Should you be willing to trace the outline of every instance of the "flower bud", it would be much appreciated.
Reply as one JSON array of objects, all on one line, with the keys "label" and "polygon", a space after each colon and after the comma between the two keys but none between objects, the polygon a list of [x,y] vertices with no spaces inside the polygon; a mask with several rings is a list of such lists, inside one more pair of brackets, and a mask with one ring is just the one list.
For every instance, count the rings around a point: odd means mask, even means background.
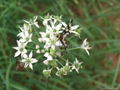
[{"label": "flower bud", "polygon": [[44,69],[43,71],[43,75],[47,78],[51,76],[51,69],[48,70]]},{"label": "flower bud", "polygon": [[50,50],[50,54],[53,56],[55,56],[56,52],[56,50],[51,48]]},{"label": "flower bud", "polygon": [[60,76],[64,75],[64,71],[63,68],[62,68],[58,69],[58,71],[56,73],[57,76],[62,77]]},{"label": "flower bud", "polygon": [[49,62],[49,66],[50,65],[53,67],[57,67],[57,60],[50,60]]},{"label": "flower bud", "polygon": [[65,73],[66,72],[70,72],[70,66],[67,65],[63,67]]}]

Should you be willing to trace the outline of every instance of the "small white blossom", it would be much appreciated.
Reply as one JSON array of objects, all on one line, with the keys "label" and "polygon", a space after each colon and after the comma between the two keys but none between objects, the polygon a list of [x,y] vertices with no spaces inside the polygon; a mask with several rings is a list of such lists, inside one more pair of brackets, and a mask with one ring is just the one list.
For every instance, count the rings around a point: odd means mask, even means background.
[{"label": "small white blossom", "polygon": [[38,62],[38,60],[34,58],[32,58],[33,54],[32,51],[29,55],[29,56],[26,54],[23,55],[23,58],[21,62],[24,62],[25,64],[25,66],[23,67],[27,68],[28,67],[32,69],[33,71],[33,67],[32,64]]},{"label": "small white blossom", "polygon": [[[48,16],[48,17],[43,19],[43,24],[46,28],[46,32],[47,30],[49,32],[53,30],[55,33],[60,33],[60,28],[61,30],[62,26],[61,20],[60,20],[53,16]],[[48,22],[49,22],[49,23],[48,24]]]},{"label": "small white blossom", "polygon": [[36,45],[36,53],[38,53],[39,55],[40,51],[40,46],[38,45]]},{"label": "small white blossom", "polygon": [[36,49],[39,49],[41,47],[38,45],[36,45]]},{"label": "small white blossom", "polygon": [[44,48],[43,50],[41,50],[42,53],[46,53],[45,52]]},{"label": "small white blossom", "polygon": [[40,32],[41,38],[37,39],[40,41],[38,42],[48,42],[49,40],[49,36],[48,38],[49,34],[44,32]]},{"label": "small white blossom", "polygon": [[48,30],[46,33],[42,32],[40,32],[41,38],[37,39],[41,42],[44,42],[45,43],[44,48],[47,49],[51,48],[54,49],[57,47],[55,46],[62,46],[61,42],[59,41],[57,37],[55,32],[52,30],[48,32]]},{"label": "small white blossom", "polygon": [[51,60],[52,58],[52,57],[47,51],[44,55],[47,59]]},{"label": "small white blossom", "polygon": [[25,49],[26,43],[21,42],[17,40],[18,47],[12,47],[17,50],[14,57],[16,57],[20,55],[20,53],[22,57],[26,52],[27,54],[27,50]]},{"label": "small white blossom", "polygon": [[34,16],[32,20],[31,18],[29,21],[24,20],[25,22],[31,26],[31,25],[35,25],[38,29],[39,27],[37,20],[38,16]]},{"label": "small white blossom", "polygon": [[52,34],[50,34],[49,40],[46,42],[44,48],[48,49],[49,48],[55,49],[56,46],[55,46],[58,39]]},{"label": "small white blossom", "polygon": [[29,31],[23,31],[25,32],[21,32],[21,36],[19,37],[21,37],[20,41],[23,42],[32,42],[32,38],[31,40],[32,36],[32,33],[27,32]]},{"label": "small white blossom", "polygon": [[62,47],[63,45],[59,39],[55,44],[56,47]]},{"label": "small white blossom", "polygon": [[46,65],[48,65],[49,61],[50,60],[45,60],[42,62]]},{"label": "small white blossom", "polygon": [[[28,31],[29,31],[30,28],[29,25],[25,24],[24,23],[23,27],[19,27],[21,31],[21,32]],[[19,33],[18,36],[21,36],[22,33]]]},{"label": "small white blossom", "polygon": [[73,66],[72,64],[72,70],[74,70],[75,69],[79,74],[79,70],[81,67],[82,62],[79,62],[77,58],[76,57],[76,61],[75,59]]},{"label": "small white blossom", "polygon": [[47,65],[49,64],[49,61],[53,60],[53,58],[47,51],[44,55],[47,59],[42,62]]},{"label": "small white blossom", "polygon": [[40,50],[36,50],[36,54],[37,52],[38,54],[42,52]]},{"label": "small white blossom", "polygon": [[88,41],[87,43],[87,39],[85,39],[82,44],[81,47],[83,49],[87,52],[88,55],[90,55],[88,50],[92,48],[90,47]]},{"label": "small white blossom", "polygon": [[43,18],[42,16],[43,21],[43,25],[46,26],[48,25],[48,21],[51,20],[52,16],[51,17],[49,14]]}]

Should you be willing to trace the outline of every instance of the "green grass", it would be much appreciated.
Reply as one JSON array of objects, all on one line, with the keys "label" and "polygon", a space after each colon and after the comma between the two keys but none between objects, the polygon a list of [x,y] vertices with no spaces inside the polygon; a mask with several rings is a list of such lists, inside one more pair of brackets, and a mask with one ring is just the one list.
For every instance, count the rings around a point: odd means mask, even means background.
[{"label": "green grass", "polygon": [[[119,88],[120,89],[119,81],[120,75],[119,71],[120,67],[120,60],[119,56],[120,50],[120,39],[119,41],[120,35],[120,1],[118,0],[0,0],[0,90],[98,90],[96,89],[103,90],[109,88],[112,90]],[[43,16],[47,14],[48,13],[58,15],[63,15],[63,17],[67,22],[69,18],[74,18],[74,23],[81,25],[84,29],[81,34],[81,38],[83,39],[87,37],[88,37],[89,40],[93,48],[90,52],[91,54],[92,55],[88,56],[84,53],[81,54],[79,50],[74,51],[74,55],[78,57],[80,60],[84,62],[83,67],[79,74],[75,73],[71,73],[67,76],[61,78],[54,76],[50,78],[47,80],[43,76],[41,72],[42,71],[42,67],[38,64],[34,66],[35,70],[33,71],[27,71],[27,70],[22,72],[16,71],[16,58],[14,58],[14,52],[15,52],[12,47],[17,45],[16,44],[16,36],[18,32],[18,26],[23,24],[23,19],[28,19],[34,16],[35,15],[39,15]],[[74,41],[76,41],[71,40],[72,44],[77,45],[79,44]],[[68,56],[71,56],[68,58],[72,58],[71,53],[71,51]]]}]

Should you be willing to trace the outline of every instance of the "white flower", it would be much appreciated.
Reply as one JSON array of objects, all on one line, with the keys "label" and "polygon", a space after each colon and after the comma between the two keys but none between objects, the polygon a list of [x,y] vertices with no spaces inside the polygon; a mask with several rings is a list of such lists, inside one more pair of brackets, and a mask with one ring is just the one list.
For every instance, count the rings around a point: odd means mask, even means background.
[{"label": "white flower", "polygon": [[81,67],[82,62],[79,62],[77,58],[76,57],[76,61],[75,59],[73,66],[72,64],[72,70],[74,70],[75,69],[79,74],[79,70]]},{"label": "white flower", "polygon": [[47,65],[49,64],[49,60],[44,60],[43,63]]},{"label": "white flower", "polygon": [[23,42],[31,42],[32,40],[31,41],[32,35],[32,34],[30,30],[31,30],[29,25],[25,24],[24,23],[23,27],[20,27],[21,32],[16,36],[19,36],[20,37],[20,41]]},{"label": "white flower", "polygon": [[46,33],[42,32],[40,32],[41,38],[37,39],[41,42],[44,42],[45,43],[44,47],[45,49],[49,49],[50,48],[55,49],[56,45],[57,47],[59,43],[60,46],[60,42],[57,41],[59,41],[57,37],[55,32],[52,30],[48,32],[47,30]]},{"label": "white flower", "polygon": [[27,53],[27,50],[25,49],[26,43],[21,42],[17,40],[18,47],[12,47],[18,51],[16,52],[14,57],[16,57],[20,55],[21,53],[21,56],[26,53]]},{"label": "white flower", "polygon": [[49,61],[53,60],[53,58],[47,51],[44,55],[47,59],[42,62],[47,65],[49,64]]},{"label": "white flower", "polygon": [[47,26],[48,25],[48,21],[52,19],[50,18],[44,18],[43,23],[44,26]]},{"label": "white flower", "polygon": [[49,34],[44,32],[40,32],[41,38],[37,39],[40,41],[38,42],[48,42],[49,40],[49,36],[48,38]]},{"label": "white flower", "polygon": [[[21,32],[28,31],[29,31],[30,27],[28,26],[30,25],[24,24],[23,27],[19,27],[21,31]],[[20,33],[16,36],[22,36],[20,34],[22,33]]]},{"label": "white flower", "polygon": [[45,52],[44,48],[43,50],[41,50],[42,53],[46,53]]},{"label": "white flower", "polygon": [[92,48],[90,47],[88,41],[87,43],[87,39],[85,39],[82,44],[81,46],[82,50],[83,48],[87,53],[89,56],[89,51],[88,50]]},{"label": "white flower", "polygon": [[38,45],[36,45],[36,53],[40,53],[40,46]]},{"label": "white flower", "polygon": [[38,16],[34,16],[36,17],[33,17],[33,19],[31,19],[28,21],[24,20],[25,22],[31,26],[31,25],[35,25],[38,29],[39,27],[37,20]]},{"label": "white flower", "polygon": [[[47,28],[50,30],[57,30],[57,31],[61,29],[62,25],[62,23],[60,23],[56,25],[57,22],[58,21],[54,18],[50,20],[50,27]],[[48,26],[48,25],[47,24],[47,26]]]},{"label": "white flower", "polygon": [[38,45],[36,45],[36,49],[39,49],[41,47]]},{"label": "white flower", "polygon": [[[48,16],[43,19],[43,24],[46,28],[46,30],[51,31],[49,30],[59,31],[61,29],[62,25],[61,20],[60,20],[53,16]],[[49,23],[48,24],[48,22],[49,22]]]},{"label": "white flower", "polygon": [[48,49],[49,48],[55,49],[56,46],[55,46],[58,39],[57,38],[54,34],[53,35],[51,31],[51,35],[50,33],[49,37],[50,35],[49,39],[45,44],[44,48]]},{"label": "white flower", "polygon": [[64,46],[63,45],[59,39],[55,44],[55,46],[60,47]]},{"label": "white flower", "polygon": [[21,37],[20,40],[22,42],[32,42],[31,37],[32,39],[32,33],[27,32],[29,31],[23,31],[25,32],[21,32],[20,37]]},{"label": "white flower", "polygon": [[49,13],[43,18],[42,16],[41,19],[43,19],[43,22],[42,22],[44,26],[48,25],[48,21],[53,17],[49,15]]},{"label": "white flower", "polygon": [[36,53],[39,53],[37,54],[41,53],[40,50],[37,50]]},{"label": "white flower", "polygon": [[37,20],[38,16],[35,16],[33,21],[35,22],[33,22],[36,27],[39,28],[39,26]]},{"label": "white flower", "polygon": [[29,55],[28,57],[26,53],[25,55],[24,53],[22,61],[20,61],[25,63],[25,67],[24,65],[25,68],[30,67],[33,71],[33,67],[32,64],[38,62],[38,60],[34,58],[32,58],[33,54],[32,51]]},{"label": "white flower", "polygon": [[52,60],[53,59],[51,55],[47,52],[43,55],[48,59],[46,60]]}]

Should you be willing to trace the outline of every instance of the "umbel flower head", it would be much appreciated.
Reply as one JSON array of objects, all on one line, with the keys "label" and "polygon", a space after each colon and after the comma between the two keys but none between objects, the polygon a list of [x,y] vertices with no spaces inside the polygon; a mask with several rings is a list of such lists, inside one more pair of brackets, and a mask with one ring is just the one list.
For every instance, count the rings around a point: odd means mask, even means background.
[{"label": "umbel flower head", "polygon": [[[46,67],[44,68],[43,69],[43,75],[48,78],[49,77],[54,73],[55,75],[60,77],[64,76],[73,71],[75,71],[78,73],[82,66],[82,61],[79,61],[76,56],[74,60],[74,61],[71,60],[67,58],[66,59],[64,58],[67,53],[66,51],[66,47],[68,51],[70,48],[72,51],[72,48],[67,47],[69,43],[68,44],[67,38],[74,35],[76,36],[79,40],[81,27],[78,25],[73,25],[73,20],[69,20],[71,21],[68,23],[67,23],[64,21],[63,21],[61,16],[48,15],[44,17],[40,17],[41,20],[39,22],[40,22],[44,25],[39,25],[38,23],[38,16],[33,17],[33,19],[28,20],[24,20],[24,22],[23,26],[20,27],[20,31],[17,36],[18,36],[17,45],[19,46],[13,47],[16,50],[15,55],[14,57],[19,58],[17,59],[21,58],[21,61],[20,62],[24,63],[24,68],[29,68],[33,70],[33,64],[40,62]],[[79,49],[79,47],[85,50],[89,56],[89,51],[87,50],[91,49],[88,42],[87,43],[87,39],[85,39],[81,45],[82,46],[75,47]],[[45,58],[40,58],[43,57]],[[73,48],[75,48],[74,46]],[[65,55],[64,53],[65,51]],[[42,67],[41,65],[40,67]]]}]

